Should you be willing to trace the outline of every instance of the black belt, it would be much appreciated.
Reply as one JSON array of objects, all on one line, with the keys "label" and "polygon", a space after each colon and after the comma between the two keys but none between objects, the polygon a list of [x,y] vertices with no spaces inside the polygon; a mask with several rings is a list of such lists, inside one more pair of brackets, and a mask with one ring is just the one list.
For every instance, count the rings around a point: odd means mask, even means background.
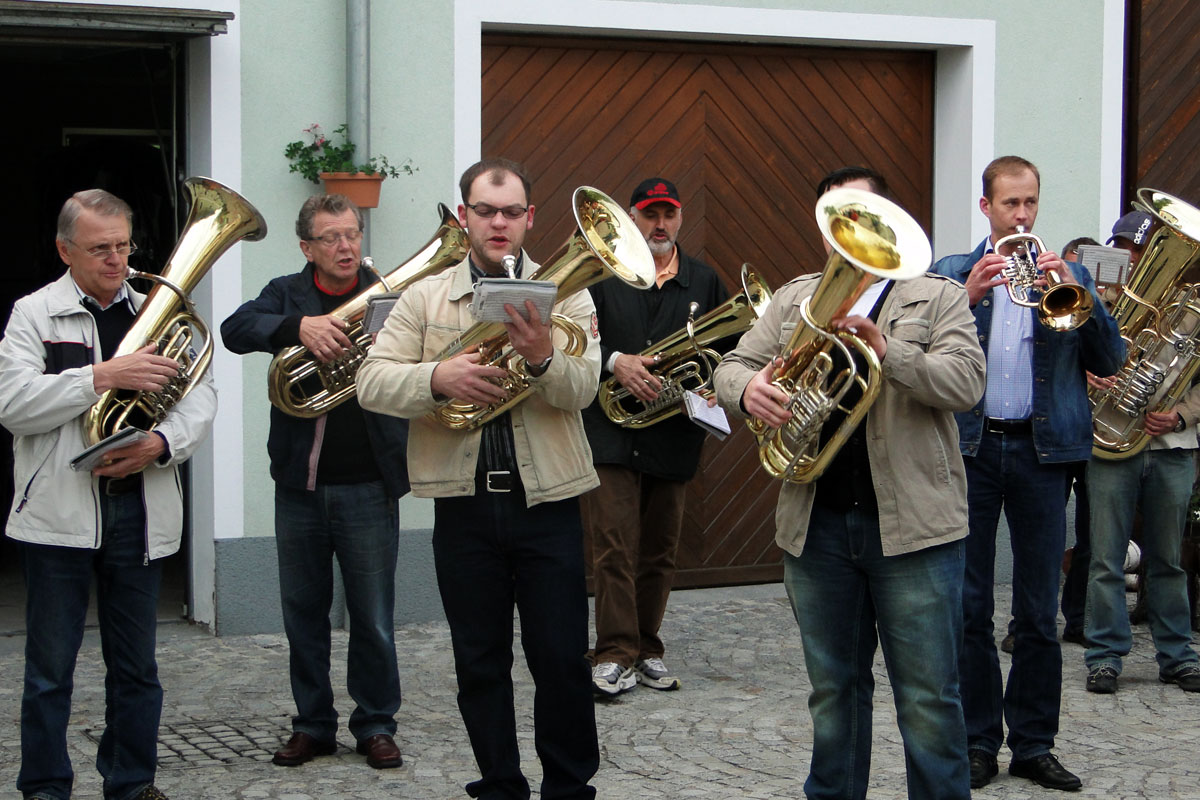
[{"label": "black belt", "polygon": [[519,472],[512,470],[482,470],[477,473],[476,481],[478,490],[493,493],[508,493],[520,489],[521,485]]},{"label": "black belt", "polygon": [[991,418],[985,418],[984,429],[988,432],[997,434],[1030,435],[1032,432],[1032,424],[1030,419],[1007,419]]},{"label": "black belt", "polygon": [[139,472],[121,478],[101,477],[99,483],[101,492],[109,496],[123,495],[131,492],[140,490],[142,483],[142,474]]}]

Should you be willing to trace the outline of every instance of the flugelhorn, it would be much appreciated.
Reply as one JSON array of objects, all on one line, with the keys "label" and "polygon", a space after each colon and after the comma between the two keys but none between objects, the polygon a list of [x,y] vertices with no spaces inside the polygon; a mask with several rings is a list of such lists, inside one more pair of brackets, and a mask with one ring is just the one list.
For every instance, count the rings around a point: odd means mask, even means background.
[{"label": "flugelhorn", "polygon": [[[808,483],[819,478],[865,416],[883,384],[879,358],[869,344],[851,332],[831,330],[831,322],[846,315],[863,292],[877,279],[908,280],[924,274],[931,263],[931,245],[918,223],[899,206],[874,193],[852,188],[835,188],[819,198],[816,208],[817,225],[832,249],[814,293],[799,304],[800,321],[780,356],[784,360],[773,372],[772,383],[789,397],[784,406],[793,416],[777,430],[754,418],[747,422],[757,441],[760,461],[770,476],[795,483]],[[823,427],[837,409],[846,415],[824,446],[819,442]],[[857,384],[862,394],[851,407],[842,407],[843,397]],[[861,375],[855,364],[855,352],[865,361],[867,375]],[[834,362],[834,350],[842,354],[842,365]]]},{"label": "flugelhorn", "polygon": [[[574,191],[572,203],[577,229],[567,241],[531,278],[553,282],[557,287],[556,303],[603,279],[614,277],[636,288],[647,289],[655,283],[655,264],[646,241],[628,214],[611,198],[593,187],[582,186]],[[511,347],[504,324],[497,322],[478,322],[461,334],[436,357],[440,362],[477,347],[481,357],[479,363],[500,367],[508,374],[498,382],[507,393],[507,399],[485,406],[449,400],[432,412],[433,418],[451,429],[469,430],[484,424],[526,399],[532,392],[532,383],[523,358]],[[568,356],[580,356],[586,349],[586,333],[567,316],[553,314],[554,327],[567,339],[560,349]]]},{"label": "flugelhorn", "polygon": [[330,313],[348,324],[344,331],[353,346],[333,361],[321,362],[305,346],[297,345],[282,349],[273,359],[268,370],[268,397],[274,406],[290,416],[301,418],[316,418],[357,395],[356,377],[372,343],[372,336],[364,328],[362,323],[370,298],[385,292],[400,292],[420,279],[439,273],[460,262],[466,257],[468,246],[466,233],[447,206],[439,204],[441,223],[431,240],[410,258]]},{"label": "flugelhorn", "polygon": [[192,176],[183,184],[190,201],[190,211],[177,242],[160,275],[130,270],[128,276],[147,279],[155,283],[112,358],[129,355],[151,343],[157,343],[156,354],[177,360],[180,370],[159,392],[109,389],[85,415],[85,439],[92,446],[127,426],[149,431],[162,422],[172,408],[188,394],[210,365],[213,345],[211,332],[189,297],[202,278],[227,249],[241,239],[256,241],[266,236],[267,226],[259,212],[237,192],[212,179]]},{"label": "flugelhorn", "polygon": [[1128,345],[1127,357],[1111,389],[1088,389],[1093,408],[1093,454],[1098,458],[1112,460],[1128,458],[1143,450],[1152,438],[1144,432],[1144,413],[1171,411],[1194,381],[1200,366],[1200,241],[1200,210],[1169,194],[1143,187],[1132,206],[1151,215],[1159,223],[1151,234],[1136,267],[1113,306],[1113,314]]},{"label": "flugelhorn", "polygon": [[712,395],[712,375],[722,356],[707,346],[720,340],[749,330],[769,305],[772,294],[769,288],[757,275],[749,264],[744,264],[741,271],[742,291],[697,319],[693,318],[696,302],[684,328],[641,352],[639,355],[656,357],[656,363],[647,369],[660,380],[661,387],[657,397],[649,403],[644,403],[633,395],[612,376],[600,384],[598,395],[600,406],[610,420],[623,427],[638,429],[648,427],[680,413],[685,393],[690,390],[707,397]]},{"label": "flugelhorn", "polygon": [[[1039,253],[1047,251],[1041,239],[1018,225],[1016,233],[1003,237],[995,243],[994,250],[1005,258],[1006,265],[1001,272],[1008,280],[1007,285],[1009,296],[1014,304],[1029,308],[1036,308],[1039,323],[1056,332],[1070,331],[1080,326],[1090,317],[1094,302],[1090,293],[1077,281],[1060,275],[1054,270],[1039,270],[1029,247],[1034,246]],[[1035,297],[1035,281],[1043,275],[1047,285],[1039,297]],[[1009,246],[1013,247],[1011,255],[1005,256],[1000,250]]]}]

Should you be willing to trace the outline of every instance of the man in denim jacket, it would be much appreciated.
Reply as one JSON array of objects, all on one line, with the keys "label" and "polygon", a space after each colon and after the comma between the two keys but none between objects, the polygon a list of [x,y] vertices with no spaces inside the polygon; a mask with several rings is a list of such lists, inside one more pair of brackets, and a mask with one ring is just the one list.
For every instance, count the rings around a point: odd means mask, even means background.
[{"label": "man in denim jacket", "polygon": [[[1076,275],[1053,251],[1035,253],[1039,270],[1051,269],[1080,281],[1094,297],[1092,316],[1074,331],[1054,332],[1036,322],[1036,310],[1015,305],[1007,293],[1004,255],[994,252],[994,243],[1018,230],[1032,231],[1038,209],[1041,178],[1035,166],[1021,157],[1007,156],[996,159],[984,170],[980,209],[990,221],[991,233],[972,253],[944,257],[932,271],[964,283],[988,363],[987,389],[980,404],[956,415],[968,481],[969,528],[964,585],[964,643],[959,665],[968,738],[972,788],[984,787],[998,771],[996,757],[1003,739],[1002,714],[1009,727],[1010,773],[1053,789],[1076,790],[1081,780],[1062,767],[1051,752],[1058,728],[1062,663],[1056,628],[1058,573],[1065,542],[1065,498],[1074,463],[1089,460],[1092,444],[1091,415],[1086,392],[1085,370],[1100,376],[1113,375],[1124,361],[1125,349],[1116,324],[1104,308],[1086,271]],[[1011,531],[1016,639],[1007,687],[1004,691],[993,632],[993,581],[996,529],[1002,507]]]}]

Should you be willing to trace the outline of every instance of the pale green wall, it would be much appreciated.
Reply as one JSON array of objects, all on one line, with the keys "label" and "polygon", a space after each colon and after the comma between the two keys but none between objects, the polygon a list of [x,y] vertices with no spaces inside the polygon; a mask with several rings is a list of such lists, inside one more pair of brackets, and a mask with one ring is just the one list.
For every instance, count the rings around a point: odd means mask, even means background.
[{"label": "pale green wall", "polygon": [[[995,151],[1027,156],[1041,167],[1043,178],[1042,208],[1037,230],[1053,249],[1075,235],[1100,235],[1121,209],[1100,207],[1100,104],[1104,91],[1119,93],[1121,86],[1101,87],[1103,0],[1011,0],[1005,3],[976,0],[867,0],[853,5],[864,12],[997,20]],[[299,204],[315,187],[288,171],[282,148],[315,120],[330,130],[345,118],[345,0],[244,0],[238,22],[242,27],[243,188],[267,219],[272,233],[264,242],[244,250],[243,296],[253,297],[271,277],[296,270],[301,263],[292,227]],[[437,223],[434,206],[440,201],[454,206],[453,124],[454,8],[453,0],[375,0],[371,5],[371,152],[383,152],[395,163],[411,157],[418,174],[384,182],[381,208],[371,213],[371,254],[381,269],[399,264],[431,235]],[[267,356],[243,358],[245,435],[246,535],[271,535],[272,523],[266,444],[268,410],[264,385]],[[712,5],[841,12],[847,8],[844,0],[714,2]],[[938,255],[966,250],[976,244],[964,235],[963,241],[933,243]],[[938,142],[936,147],[964,145]]]}]

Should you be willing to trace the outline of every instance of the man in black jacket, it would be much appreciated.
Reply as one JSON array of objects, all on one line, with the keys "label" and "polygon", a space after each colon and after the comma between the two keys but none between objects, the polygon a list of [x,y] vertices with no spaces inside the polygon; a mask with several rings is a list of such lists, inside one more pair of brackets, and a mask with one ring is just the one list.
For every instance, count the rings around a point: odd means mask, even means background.
[{"label": "man in black jacket", "polygon": [[[664,646],[658,634],[675,572],[676,551],[682,527],[686,484],[696,473],[705,432],[681,414],[638,431],[612,423],[596,401],[582,414],[601,486],[582,496],[583,520],[592,540],[597,638],[592,676],[596,692],[612,696],[641,684],[658,689],[677,689],[680,684],[663,663]],[[643,404],[654,400],[663,386],[651,369],[655,359],[637,354],[685,326],[691,302],[698,302],[697,318],[724,302],[729,294],[713,268],[684,254],[676,242],[682,219],[681,203],[674,183],[658,177],[643,181],[632,194],[630,214],[650,246],[656,265],[656,286],[641,292],[619,281],[603,281],[591,287],[601,337],[602,381],[612,376]]]},{"label": "man in black jacket", "polygon": [[[406,463],[407,421],[363,411],[353,398],[312,420],[293,417],[272,406],[268,445],[275,496],[275,521],[283,618],[290,649],[290,680],[297,708],[291,740],[273,756],[274,764],[292,767],[335,751],[338,722],[329,675],[333,555],[342,572],[350,625],[347,685],[356,706],[347,723],[369,765],[378,769],[402,766],[402,755],[393,739],[401,694],[394,640],[394,581],[398,548],[398,499],[409,490]],[[257,298],[242,305],[220,326],[225,347],[236,353],[275,352],[301,344],[322,364],[338,359],[351,345],[344,320],[330,313],[375,282],[378,277],[361,265],[362,213],[343,195],[314,195],[304,203],[295,227],[307,263],[301,272],[271,280]]]}]

